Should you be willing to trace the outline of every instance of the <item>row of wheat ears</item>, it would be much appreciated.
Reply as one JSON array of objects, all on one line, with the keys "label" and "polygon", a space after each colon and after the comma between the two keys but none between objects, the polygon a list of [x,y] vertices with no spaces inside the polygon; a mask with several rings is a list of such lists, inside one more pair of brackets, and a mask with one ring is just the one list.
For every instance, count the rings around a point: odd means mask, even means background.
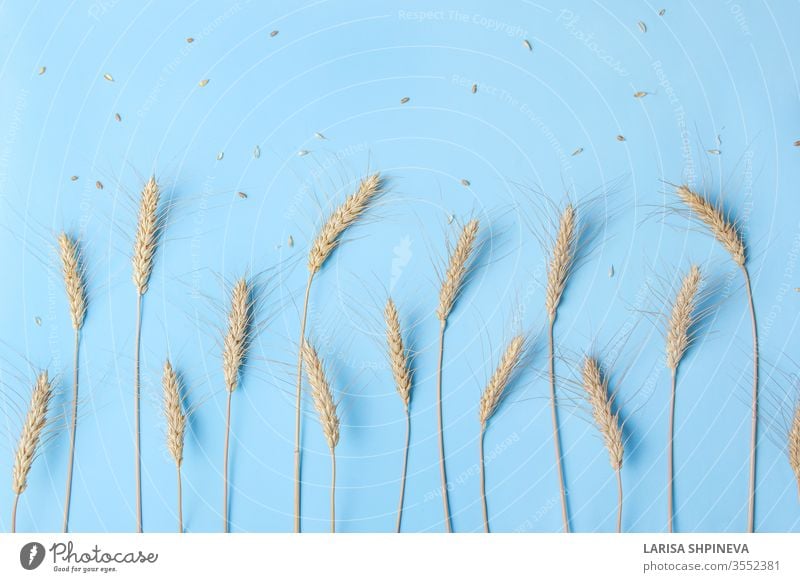
[{"label": "row of wheat ears", "polygon": [[[304,367],[331,456],[331,481],[330,504],[331,532],[335,531],[336,447],[339,441],[339,419],[336,402],[323,363],[307,336],[306,319],[312,282],[339,243],[344,232],[362,216],[383,190],[381,176],[377,173],[362,179],[357,189],[327,219],[314,240],[308,258],[308,276],[300,323],[296,393],[294,530],[300,532],[302,371]],[[152,176],[142,189],[132,260],[132,276],[137,296],[134,372],[135,482],[137,532],[142,532],[140,437],[140,388],[139,355],[143,303],[164,223],[159,186]],[[545,303],[548,319],[550,400],[564,532],[570,531],[561,453],[556,392],[554,330],[559,305],[574,265],[579,236],[576,209],[569,203],[562,212],[549,259]],[[702,222],[730,254],[743,273],[753,328],[753,372],[752,429],[750,460],[748,531],[753,531],[758,392],[758,344],[754,309],[744,243],[739,228],[714,203],[685,186],[679,186],[676,193],[694,217]],[[442,375],[446,322],[461,292],[475,252],[479,228],[478,220],[467,222],[451,252],[442,282],[436,315],[440,322],[437,376],[437,408],[439,455],[445,531],[451,531],[442,419]],[[668,531],[673,530],[673,430],[678,367],[691,342],[696,321],[702,278],[699,268],[693,265],[682,281],[669,316],[666,338],[666,362],[672,377],[667,451]],[[252,283],[243,277],[233,285],[222,357],[227,402],[223,473],[223,530],[228,532],[228,459],[232,396],[238,385],[250,341],[253,313]],[[63,531],[68,532],[77,422],[80,336],[87,310],[84,266],[77,242],[62,232],[57,239],[74,334],[73,391],[63,524]],[[609,390],[607,376],[596,358],[586,355],[581,371],[582,383],[595,422],[604,439],[618,484],[617,531],[621,531],[623,494],[621,472],[624,448],[622,422],[614,407],[614,393]],[[45,370],[38,375],[16,452],[13,473],[12,532],[16,527],[16,510],[46,424],[54,389]],[[401,530],[411,425],[410,404],[413,383],[410,354],[404,345],[398,311],[390,296],[385,307],[387,350],[392,374],[405,411],[406,429],[396,528]],[[483,442],[487,426],[516,370],[522,366],[527,340],[521,335],[513,337],[483,392],[479,406],[480,483],[484,530],[490,531],[485,491]],[[178,531],[183,532],[181,482],[186,413],[178,376],[168,359],[163,368],[163,404],[167,427],[167,448],[175,463],[177,475]],[[800,404],[795,408],[788,436],[789,461],[800,485]]]}]

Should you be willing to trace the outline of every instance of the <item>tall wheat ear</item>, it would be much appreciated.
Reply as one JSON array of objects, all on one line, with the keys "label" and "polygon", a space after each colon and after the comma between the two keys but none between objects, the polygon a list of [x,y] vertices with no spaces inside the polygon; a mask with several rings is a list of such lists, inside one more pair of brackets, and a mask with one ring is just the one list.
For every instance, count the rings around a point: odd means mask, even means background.
[{"label": "tall wheat ear", "polygon": [[750,314],[753,351],[753,370],[751,414],[750,465],[748,497],[748,514],[747,531],[751,533],[755,530],[755,496],[758,429],[759,354],[759,346],[757,322],[750,274],[746,264],[747,258],[745,243],[739,225],[723,211],[721,204],[716,204],[693,190],[687,185],[679,185],[676,189],[677,196],[690,211],[691,216],[706,226],[710,232],[729,254],[734,262],[740,269],[744,280]]},{"label": "tall wheat ear", "polygon": [[455,244],[450,253],[446,269],[441,284],[439,296],[439,303],[436,314],[440,322],[438,363],[437,372],[437,414],[438,430],[440,477],[445,529],[447,533],[452,532],[452,526],[449,505],[448,483],[447,479],[443,429],[442,382],[444,351],[444,339],[448,318],[460,295],[475,254],[476,244],[479,228],[479,220],[473,219],[465,224]]},{"label": "tall wheat ear", "polygon": [[28,476],[41,444],[42,434],[48,422],[48,415],[52,401],[54,390],[47,371],[41,371],[38,375],[33,389],[28,410],[24,420],[14,457],[14,462],[12,472],[12,490],[15,495],[12,508],[11,527],[12,534],[16,531],[16,519],[17,507],[20,495],[26,490],[28,482]]},{"label": "tall wheat ear", "polygon": [[85,320],[87,308],[87,297],[84,276],[84,266],[77,241],[62,231],[57,238],[59,255],[61,262],[63,279],[74,333],[72,417],[70,423],[70,436],[68,457],[62,532],[67,534],[68,530],[71,501],[71,495],[77,427],[79,388],[79,355],[81,330]]}]

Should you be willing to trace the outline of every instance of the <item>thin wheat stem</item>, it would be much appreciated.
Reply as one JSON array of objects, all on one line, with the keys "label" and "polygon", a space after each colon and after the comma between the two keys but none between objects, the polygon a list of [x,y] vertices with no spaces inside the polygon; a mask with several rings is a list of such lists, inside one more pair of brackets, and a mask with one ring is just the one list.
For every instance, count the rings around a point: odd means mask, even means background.
[{"label": "thin wheat stem", "polygon": [[744,277],[751,318],[753,349],[753,372],[752,405],[750,457],[749,494],[748,529],[751,534],[754,530],[755,510],[756,463],[758,427],[758,393],[759,371],[759,353],[757,324],[749,272],[746,266],[742,264],[741,269]]},{"label": "thin wheat stem", "polygon": [[16,533],[16,520],[17,510],[20,494],[16,493],[14,499],[12,506],[11,525],[11,533]]},{"label": "thin wheat stem", "polygon": [[136,511],[137,533],[142,533],[142,507],[141,486],[140,417],[140,357],[143,295],[137,292],[136,323],[136,327],[134,345],[134,417],[135,445],[135,479]]},{"label": "thin wheat stem", "polygon": [[401,478],[396,527],[396,533],[401,533],[401,528],[404,500],[405,487],[407,471],[410,440],[411,418],[409,408],[406,406],[406,421],[405,442]]},{"label": "thin wheat stem", "polygon": [[487,504],[485,486],[485,471],[484,448],[484,443],[486,424],[482,423],[478,441],[479,449],[479,472],[481,496],[484,532],[489,533],[488,511]]},{"label": "thin wheat stem", "polygon": [[71,500],[71,488],[72,484],[77,422],[78,405],[79,359],[80,330],[75,328],[74,336],[73,386],[72,418],[70,429],[70,441],[68,457],[66,485],[65,502],[63,521],[63,532],[67,534]]},{"label": "thin wheat stem", "polygon": [[182,500],[182,488],[181,469],[181,465],[176,463],[177,483],[177,495],[178,517],[178,533],[183,533],[183,523]]},{"label": "thin wheat stem", "polygon": [[622,529],[623,494],[622,480],[621,473],[621,467],[616,470],[618,490],[618,503],[617,526],[617,533],[621,533]]},{"label": "thin wheat stem", "polygon": [[297,372],[295,413],[296,411],[295,427],[294,470],[294,533],[300,533],[300,495],[301,491],[300,472],[301,450],[300,442],[301,434],[301,407],[302,385],[303,352],[302,347],[305,341],[305,332],[310,291],[315,272],[311,271],[309,274],[306,287],[301,317]]},{"label": "thin wheat stem", "polygon": [[331,459],[331,481],[330,504],[330,515],[331,517],[330,532],[335,534],[335,502],[336,480],[336,462],[335,447],[330,447]]},{"label": "thin wheat stem", "polygon": [[554,361],[555,363],[554,348],[554,318],[551,318],[549,326],[548,336],[549,340],[549,370],[551,413],[553,429],[553,436],[556,460],[556,468],[558,473],[561,502],[563,530],[566,534],[570,532],[567,504],[564,474],[562,462],[562,457],[558,416],[556,402]]},{"label": "thin wheat stem", "polygon": [[231,407],[232,391],[227,391],[226,422],[224,448],[223,471],[223,477],[224,481],[223,488],[223,525],[224,533],[229,533],[228,504],[228,470],[229,446],[231,411]]},{"label": "thin wheat stem", "polygon": [[442,492],[442,496],[446,533],[452,533],[449,505],[447,479],[446,475],[443,430],[442,395],[442,374],[444,343],[444,337],[446,325],[446,320],[441,320],[439,341],[438,362],[437,385],[437,407],[440,472]]},{"label": "thin wheat stem", "polygon": [[677,369],[672,369],[671,391],[669,421],[668,437],[667,466],[667,475],[668,491],[667,495],[668,509],[668,532],[673,533],[674,509],[674,451],[673,447],[674,439],[674,430],[675,408],[676,397]]}]

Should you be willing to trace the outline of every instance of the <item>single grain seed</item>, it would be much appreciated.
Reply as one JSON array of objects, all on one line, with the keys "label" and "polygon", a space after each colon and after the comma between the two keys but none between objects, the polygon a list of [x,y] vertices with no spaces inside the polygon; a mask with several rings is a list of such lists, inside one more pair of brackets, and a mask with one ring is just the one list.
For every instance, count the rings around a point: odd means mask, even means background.
[{"label": "single grain seed", "polygon": [[242,199],[247,199],[247,197],[248,197],[246,193],[240,191],[236,194]]},{"label": "single grain seed", "polygon": [[292,236],[290,234],[287,239],[287,243],[290,248],[292,248],[294,245],[294,240]]},{"label": "single grain seed", "polygon": [[461,182],[462,186],[466,187],[470,187],[471,183],[470,181],[466,179],[462,179]]},{"label": "single grain seed", "polygon": [[658,15],[660,16],[664,16],[666,11],[666,10],[662,8],[662,9],[659,10]]},{"label": "single grain seed", "polygon": [[42,321],[41,317],[37,316],[34,319],[35,323],[37,326],[41,326],[42,325]]},{"label": "single grain seed", "polygon": [[46,71],[46,67],[45,66],[41,66],[39,70],[39,75],[43,75]]},{"label": "single grain seed", "polygon": [[300,150],[296,153],[299,157],[303,157],[309,154],[310,152],[307,150]]},{"label": "single grain seed", "polygon": [[216,159],[219,161],[223,159],[224,157],[224,152],[221,151],[217,153]]},{"label": "single grain seed", "polygon": [[622,135],[621,134],[616,136],[617,141],[622,142],[626,141],[626,138]]},{"label": "single grain seed", "polygon": [[253,151],[253,156],[255,159],[259,159],[261,154],[260,146],[256,145]]},{"label": "single grain seed", "polygon": [[609,268],[608,275],[609,278],[613,278],[615,274],[614,266],[612,264]]},{"label": "single grain seed", "polygon": [[76,175],[74,175],[70,177],[70,180],[74,182],[78,180],[80,178]]},{"label": "single grain seed", "polygon": [[400,101],[401,104],[403,104],[407,103],[410,99],[409,97],[403,97]]},{"label": "single grain seed", "polygon": [[471,88],[472,95],[477,93],[478,86],[477,84],[473,84]]},{"label": "single grain seed", "polygon": [[638,26],[640,30],[642,33],[646,33],[647,32],[647,28],[646,24],[642,21],[638,21]]},{"label": "single grain seed", "polygon": [[800,140],[797,140],[792,144],[796,147],[800,147]]},{"label": "single grain seed", "polygon": [[714,155],[719,155],[721,154],[721,150],[717,149],[711,149],[707,150],[708,153]]},{"label": "single grain seed", "polygon": [[121,122],[122,120],[121,115],[119,113],[115,113],[115,119],[117,122]]},{"label": "single grain seed", "polygon": [[270,32],[270,37],[274,37],[278,35],[279,33],[279,31],[278,30],[274,30]]},{"label": "single grain seed", "polygon": [[98,180],[95,185],[97,190],[103,190],[104,186],[102,182]]},{"label": "single grain seed", "polygon": [[319,132],[315,132],[314,137],[319,140],[327,140],[327,139],[323,134]]},{"label": "single grain seed", "polygon": [[452,224],[454,220],[454,216],[455,215],[452,214],[448,215],[447,220],[448,224]]},{"label": "single grain seed", "polygon": [[192,37],[187,37],[186,40],[186,42],[190,44],[194,42],[194,38]]},{"label": "single grain seed", "polygon": [[201,88],[206,87],[210,80],[208,79],[202,79],[198,84],[199,87]]},{"label": "single grain seed", "polygon": [[523,46],[529,50],[530,51],[532,51],[532,46],[530,42],[526,39],[522,41]]},{"label": "single grain seed", "polygon": [[579,147],[571,154],[573,157],[578,155],[582,153],[585,150],[581,147]]},{"label": "single grain seed", "polygon": [[648,93],[644,91],[639,91],[635,93],[632,95],[636,98],[640,98],[644,97],[648,95]]},{"label": "single grain seed", "polygon": [[103,76],[104,79],[110,82],[114,82],[114,80],[111,74],[107,73],[106,72]]}]

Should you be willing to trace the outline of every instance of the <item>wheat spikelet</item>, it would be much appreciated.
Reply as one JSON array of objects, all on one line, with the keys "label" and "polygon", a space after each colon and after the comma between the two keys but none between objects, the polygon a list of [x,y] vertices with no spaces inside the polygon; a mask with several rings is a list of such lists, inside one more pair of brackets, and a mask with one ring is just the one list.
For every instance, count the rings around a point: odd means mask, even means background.
[{"label": "wheat spikelet", "polygon": [[61,260],[63,277],[69,305],[73,328],[77,331],[82,327],[85,317],[87,302],[83,274],[83,270],[80,260],[80,254],[76,242],[63,232],[58,235],[59,256]]},{"label": "wheat spikelet", "polygon": [[666,338],[666,355],[667,367],[675,371],[690,344],[690,330],[697,318],[696,310],[700,285],[702,281],[702,275],[697,265],[692,265],[689,271],[684,277],[673,306]]},{"label": "wheat spikelet", "polygon": [[311,385],[313,402],[317,410],[326,440],[331,450],[335,448],[339,440],[339,419],[337,413],[337,409],[329,383],[326,377],[323,365],[316,351],[309,342],[305,341],[303,348],[303,359],[309,383]]},{"label": "wheat spikelet", "polygon": [[245,278],[241,278],[234,285],[231,292],[231,303],[228,315],[228,329],[223,342],[223,368],[226,390],[230,393],[234,392],[238,385],[239,374],[245,360],[247,349],[252,317],[251,302],[251,286]]},{"label": "wheat spikelet", "polygon": [[720,207],[715,205],[704,197],[690,189],[687,185],[677,186],[677,193],[679,197],[695,216],[708,227],[715,237],[729,253],[736,264],[743,267],[746,260],[745,246],[740,232],[735,223],[727,218]]},{"label": "wheat spikelet", "polygon": [[170,454],[178,466],[182,465],[186,416],[183,410],[178,377],[169,360],[166,360],[163,369],[162,383],[163,389],[163,409],[167,424],[167,447]]},{"label": "wheat spikelet", "polygon": [[495,371],[486,386],[481,398],[479,410],[479,419],[482,426],[491,418],[500,403],[503,393],[511,379],[512,375],[521,363],[524,347],[524,337],[520,335],[513,338],[507,347]]},{"label": "wheat spikelet", "polygon": [[574,262],[575,248],[577,240],[576,221],[576,213],[572,204],[567,204],[561,216],[548,268],[548,277],[546,291],[546,308],[551,321],[555,320],[556,312],[565,288],[567,279]]},{"label": "wheat spikelet", "polygon": [[440,292],[440,300],[436,315],[443,324],[449,315],[461,290],[469,266],[469,262],[473,252],[479,227],[479,221],[473,218],[465,225],[451,254]]},{"label": "wheat spikelet", "polygon": [[798,491],[800,494],[800,401],[795,408],[794,415],[788,435],[788,452],[789,462],[798,482]]},{"label": "wheat spikelet", "polygon": [[155,178],[151,176],[141,193],[136,234],[134,241],[134,247],[132,259],[133,270],[132,279],[139,295],[144,295],[148,288],[148,283],[152,272],[154,257],[158,242],[159,229],[161,228],[159,210],[160,190]]},{"label": "wheat spikelet", "polygon": [[410,399],[412,380],[408,355],[403,343],[398,313],[393,300],[388,298],[385,309],[386,333],[390,364],[397,390],[406,410],[408,410]]},{"label": "wheat spikelet", "polygon": [[53,389],[47,371],[41,371],[38,376],[32,394],[28,411],[22,429],[15,455],[12,476],[12,489],[16,495],[20,495],[27,488],[27,478],[40,443],[42,433],[47,423],[47,416],[53,395]]},{"label": "wheat spikelet", "polygon": [[337,245],[343,232],[358,220],[361,215],[366,211],[372,202],[380,193],[382,189],[382,181],[379,173],[375,173],[361,180],[356,191],[352,194],[330,215],[313,242],[308,256],[308,270],[312,275],[319,270]]},{"label": "wheat spikelet", "polygon": [[614,470],[619,470],[622,466],[624,450],[621,425],[619,419],[619,414],[612,411],[613,396],[608,394],[607,378],[604,378],[597,360],[587,356],[584,361],[583,374],[583,382],[588,400],[592,408],[593,418],[603,436],[606,447],[609,453],[610,464]]}]

